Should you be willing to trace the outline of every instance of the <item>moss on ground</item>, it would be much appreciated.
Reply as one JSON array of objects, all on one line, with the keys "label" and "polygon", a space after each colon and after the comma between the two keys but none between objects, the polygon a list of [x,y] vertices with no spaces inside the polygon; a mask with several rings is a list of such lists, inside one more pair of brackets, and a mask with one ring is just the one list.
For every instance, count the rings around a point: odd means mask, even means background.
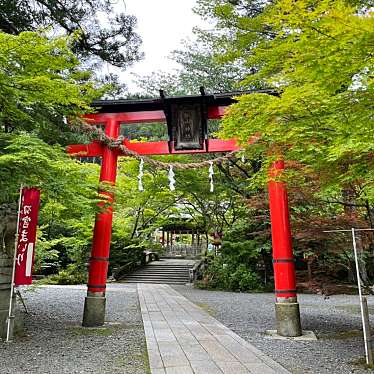
[{"label": "moss on ground", "polygon": [[145,374],[151,374],[151,372],[149,362],[148,353],[146,347],[143,348],[143,353],[124,356],[125,355],[118,356],[115,361],[116,365],[117,366],[121,368],[128,368],[129,362],[139,363],[140,361],[143,365],[145,370]]},{"label": "moss on ground", "polygon": [[[349,304],[345,305],[342,305],[336,306],[337,309],[345,311],[351,314],[359,314],[361,313],[361,309],[359,304]],[[374,306],[368,306],[368,308],[369,314],[374,315]]]},{"label": "moss on ground", "polygon": [[[143,348],[143,352],[141,353],[130,355],[125,356],[121,355],[116,358],[116,365],[122,368],[128,368],[129,362],[133,362],[137,363],[140,362],[143,364],[144,370],[144,374],[151,374],[151,369],[149,363],[149,359],[148,354],[147,347],[144,340]],[[134,325],[137,326],[139,325]]]},{"label": "moss on ground", "polygon": [[[365,357],[361,357],[357,359],[350,362],[353,365],[358,366],[365,369],[370,370],[371,373],[374,368],[374,365],[370,365],[366,364],[366,359]],[[373,357],[374,355],[374,349],[373,352]]]},{"label": "moss on ground", "polygon": [[108,336],[114,334],[118,330],[137,330],[143,328],[141,324],[134,324],[114,323],[107,323],[103,326],[99,327],[84,327],[80,325],[71,327],[71,331],[73,335],[91,335]]},{"label": "moss on ground", "polygon": [[145,374],[151,374],[151,372],[149,360],[148,351],[146,345],[143,350],[143,354],[142,356],[144,364],[145,370]]},{"label": "moss on ground", "polygon": [[207,304],[205,303],[196,302],[198,303],[194,303],[198,306],[209,314],[209,315],[214,316],[218,313]]},{"label": "moss on ground", "polygon": [[96,327],[94,328],[90,327],[90,328],[79,326],[74,326],[72,329],[72,334],[76,336],[96,335],[99,336],[108,336],[113,334],[115,329],[112,327]]},{"label": "moss on ground", "polygon": [[342,340],[349,339],[362,336],[362,331],[358,330],[347,330],[349,331],[336,332],[336,333],[320,335],[319,338],[319,339],[330,340]]}]

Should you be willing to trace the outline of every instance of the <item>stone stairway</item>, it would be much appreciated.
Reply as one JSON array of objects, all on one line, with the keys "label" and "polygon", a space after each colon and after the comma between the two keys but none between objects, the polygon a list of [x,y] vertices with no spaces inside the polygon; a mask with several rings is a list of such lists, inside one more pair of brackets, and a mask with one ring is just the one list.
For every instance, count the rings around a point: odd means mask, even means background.
[{"label": "stone stairway", "polygon": [[142,268],[123,278],[122,281],[128,283],[139,283],[162,284],[185,284],[189,282],[189,271],[193,266],[195,262],[194,260],[177,259],[162,259],[159,261],[155,261],[148,264]]}]

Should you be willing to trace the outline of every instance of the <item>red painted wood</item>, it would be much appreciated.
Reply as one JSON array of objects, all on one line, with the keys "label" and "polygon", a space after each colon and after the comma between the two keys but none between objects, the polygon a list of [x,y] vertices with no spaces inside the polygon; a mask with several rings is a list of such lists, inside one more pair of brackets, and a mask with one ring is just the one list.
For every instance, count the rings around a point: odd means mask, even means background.
[{"label": "red painted wood", "polygon": [[[138,153],[142,155],[166,155],[170,154],[169,151],[168,144],[166,141],[160,142],[138,142],[136,143],[125,140],[124,145],[129,149]],[[208,153],[205,149],[201,150],[190,150],[173,152],[173,154],[192,154],[211,153],[228,152],[240,149],[235,140],[230,140],[212,139],[209,140]]]},{"label": "red painted wood", "polygon": [[269,199],[271,222],[273,252],[274,268],[275,292],[277,298],[296,298],[296,292],[291,290],[296,290],[296,280],[294,259],[292,249],[291,232],[289,218],[288,198],[285,183],[279,179],[284,169],[284,161],[280,160],[275,162],[272,166],[269,174],[271,179],[268,184],[269,194]]},{"label": "red painted wood", "polygon": [[222,118],[227,107],[221,106],[217,106],[213,107],[209,107],[208,110],[208,119],[218,119]]},{"label": "red painted wood", "polygon": [[[106,192],[100,192],[108,201],[100,204],[101,212],[96,215],[89,271],[88,284],[88,292],[97,293],[105,293],[105,287],[107,278],[108,266],[108,262],[101,259],[109,258],[110,247],[112,228],[113,210],[112,206],[113,200],[113,194]],[[116,180],[117,162],[118,155],[108,147],[104,147],[102,153],[102,164],[100,176],[100,182],[105,182],[114,185]],[[109,119],[105,128],[105,134],[113,138],[117,138],[119,134],[119,122],[114,119]]]},{"label": "red painted wood", "polygon": [[[128,140],[124,140],[124,145],[129,149],[141,155],[170,155],[167,141],[151,142],[132,142]],[[211,153],[228,152],[238,150],[240,149],[235,140],[231,139],[232,140],[211,139],[209,142],[208,152],[205,150],[193,150],[173,152],[173,154],[192,154]],[[94,142],[87,145],[71,145],[67,147],[67,153],[73,156],[90,157],[98,157],[102,156],[104,147],[98,142]]]},{"label": "red painted wood", "polygon": [[87,114],[82,118],[86,118],[87,123],[105,123],[110,120],[114,120],[122,123],[123,124],[143,123],[148,122],[164,122],[166,121],[164,112],[161,110],[157,111],[145,111],[133,112],[111,113],[101,113]]},{"label": "red painted wood", "polygon": [[[274,163],[270,170],[270,180],[268,184],[273,250],[275,287],[277,300],[292,298],[296,300],[296,287],[295,266],[293,261],[287,192],[285,183],[278,179],[284,169],[284,161],[280,160]],[[109,258],[113,215],[112,203],[114,198],[111,193],[101,192],[107,196],[108,206],[101,204],[102,210],[96,217],[90,263],[88,285],[88,292],[105,294],[105,289],[108,267],[108,262],[104,260]],[[115,139],[119,136],[120,124],[166,122],[164,111],[156,110],[154,111],[146,111],[119,113],[104,113],[88,114],[84,116],[88,124],[105,124],[105,134]],[[120,155],[118,151],[110,149],[97,141],[87,145],[71,145],[66,148],[68,153],[76,156],[97,157],[101,156],[103,161],[100,176],[100,181],[115,184],[116,178],[117,160]],[[124,143],[127,148],[141,155],[167,155],[169,151],[167,142],[142,142],[134,143],[125,139]],[[229,140],[211,139],[207,150],[202,150],[175,152],[175,154],[180,154],[228,152],[240,149],[235,140]],[[208,108],[208,119],[220,119],[224,114],[226,107],[220,106],[213,106]],[[260,136],[255,136],[250,139],[249,144],[255,142]],[[169,232],[167,232],[167,245],[169,242]],[[161,242],[164,246],[164,232]]]},{"label": "red painted wood", "polygon": [[[110,120],[115,120],[120,122],[123,124],[146,123],[159,122],[166,122],[164,111],[160,110],[156,110],[154,111],[144,111],[132,112],[110,113],[99,113],[87,114],[82,118],[86,118],[87,123],[101,123],[99,124],[105,123]],[[223,117],[224,111],[227,107],[218,106],[208,107],[208,119],[219,119]]]}]

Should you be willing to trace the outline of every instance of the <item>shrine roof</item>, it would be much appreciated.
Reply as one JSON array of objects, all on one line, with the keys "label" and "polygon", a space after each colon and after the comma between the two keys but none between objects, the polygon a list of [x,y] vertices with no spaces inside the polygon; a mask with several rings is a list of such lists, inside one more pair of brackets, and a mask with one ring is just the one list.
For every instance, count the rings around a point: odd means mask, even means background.
[{"label": "shrine roof", "polygon": [[181,231],[188,232],[197,231],[204,232],[204,228],[196,223],[192,218],[187,219],[185,218],[180,218],[177,220],[173,220],[173,222],[164,223],[161,227],[160,229],[166,231]]},{"label": "shrine roof", "polygon": [[237,91],[222,93],[215,93],[213,94],[207,93],[203,95],[175,96],[144,99],[131,99],[109,100],[96,100],[90,105],[95,108],[98,113],[108,113],[131,112],[144,111],[163,110],[165,106],[165,101],[195,102],[199,102],[203,97],[207,102],[208,106],[227,106],[237,101],[233,98],[246,94],[257,93],[261,93],[273,95],[277,95],[276,91],[268,89],[261,90]]}]

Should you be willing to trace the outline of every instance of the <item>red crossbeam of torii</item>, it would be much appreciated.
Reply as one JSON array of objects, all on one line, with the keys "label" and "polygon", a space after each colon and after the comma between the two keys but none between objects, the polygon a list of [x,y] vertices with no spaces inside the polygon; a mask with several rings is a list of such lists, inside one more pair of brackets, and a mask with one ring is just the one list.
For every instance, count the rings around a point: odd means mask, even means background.
[{"label": "red crossbeam of torii", "polygon": [[[282,304],[282,310],[278,313],[284,320],[285,314],[284,307],[292,307],[290,313],[293,317],[294,324],[291,333],[289,320],[285,322],[278,319],[278,332],[284,335],[301,335],[300,322],[296,315],[298,311],[294,262],[292,250],[287,193],[285,183],[277,177],[281,174],[284,168],[283,160],[278,160],[273,165],[270,171],[270,180],[268,186],[272,233],[273,255],[276,305]],[[104,323],[105,311],[105,294],[112,228],[113,208],[109,206],[97,214],[95,223],[92,248],[90,260],[87,296],[85,302],[83,326],[99,326]],[[126,100],[100,101],[93,104],[99,112],[92,114],[88,114],[83,117],[88,124],[97,125],[102,125],[106,136],[114,140],[118,139],[121,125],[145,123],[156,123],[165,122],[166,118],[162,100],[158,99],[150,100]],[[236,151],[240,149],[235,140],[210,139],[202,149],[175,151],[166,141],[150,142],[134,142],[124,139],[123,143],[126,148],[141,155],[159,155],[212,153]],[[120,150],[111,148],[99,141],[94,141],[89,144],[68,145],[67,151],[70,155],[78,157],[102,157],[102,162],[100,176],[100,182],[105,182],[114,185],[116,181],[117,161],[121,154]],[[206,115],[208,119],[219,119],[223,117],[225,110],[233,101],[233,93],[214,97],[207,106]],[[100,192],[107,196],[109,202],[113,201],[114,196],[108,192]]]},{"label": "red crossbeam of torii", "polygon": [[[165,115],[163,111],[158,110],[154,111],[148,111],[121,113],[104,113],[90,114],[83,116],[89,124],[106,124],[114,122],[118,124],[123,124],[158,123],[166,121]],[[169,149],[167,141],[148,142],[132,142],[126,139],[122,142],[128,149],[142,155],[170,155]],[[214,153],[235,151],[240,149],[235,140],[210,139],[209,142],[208,152],[204,149],[200,150],[191,150],[171,152],[177,154],[206,153]],[[82,157],[98,157],[102,156],[104,147],[101,142],[96,141],[86,145],[81,144],[75,145],[68,145],[67,152],[72,155],[78,155]],[[213,107],[208,109],[208,119],[219,119],[223,117],[226,106]],[[116,151],[119,156],[120,151]]]}]

